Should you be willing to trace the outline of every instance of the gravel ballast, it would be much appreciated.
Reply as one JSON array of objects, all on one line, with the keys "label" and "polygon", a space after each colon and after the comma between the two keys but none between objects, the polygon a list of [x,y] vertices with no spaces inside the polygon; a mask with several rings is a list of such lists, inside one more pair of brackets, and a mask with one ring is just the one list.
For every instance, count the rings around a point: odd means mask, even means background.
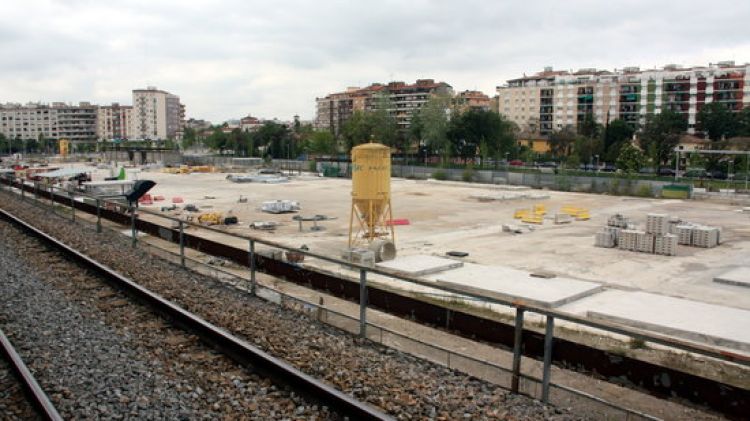
[{"label": "gravel ballast", "polygon": [[96,278],[2,221],[0,227],[0,278],[6,280],[0,284],[0,323],[53,403],[64,418],[201,419],[218,419],[226,417],[233,419],[329,419],[327,412],[307,403],[286,390],[276,388],[270,380],[250,374],[227,358],[212,351],[195,338],[177,330],[143,307],[131,302]]},{"label": "gravel ballast", "polygon": [[446,368],[358,338],[297,313],[249,296],[243,292],[229,287],[213,279],[187,271],[138,249],[131,249],[129,239],[112,232],[96,233],[93,227],[85,223],[70,224],[60,217],[28,205],[5,201],[3,207],[115,269],[174,302],[306,372],[361,400],[379,407],[399,419],[548,419],[567,420],[581,417],[522,396],[511,394],[499,387]]}]

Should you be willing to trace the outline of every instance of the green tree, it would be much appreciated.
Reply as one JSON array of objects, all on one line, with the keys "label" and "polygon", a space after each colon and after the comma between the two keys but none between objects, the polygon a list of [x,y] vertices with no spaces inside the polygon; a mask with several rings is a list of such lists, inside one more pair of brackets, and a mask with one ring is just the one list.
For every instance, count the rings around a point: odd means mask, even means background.
[{"label": "green tree", "polygon": [[369,142],[373,134],[373,129],[371,123],[371,121],[363,111],[357,110],[352,115],[342,126],[341,131],[341,136],[343,137],[347,154],[351,149],[351,148],[360,144],[363,143]]},{"label": "green tree", "polygon": [[332,155],[336,153],[336,142],[333,134],[329,131],[315,131],[312,135],[309,142],[306,145],[306,152],[313,154]]},{"label": "green tree", "polygon": [[750,136],[750,107],[747,106],[739,112],[735,114],[735,120],[736,134],[739,136]]},{"label": "green tree", "polygon": [[606,161],[612,162],[616,160],[619,155],[619,150],[626,142],[629,143],[633,137],[634,129],[624,121],[620,119],[615,119],[605,128],[604,137],[604,156]]},{"label": "green tree", "polygon": [[687,124],[685,118],[680,114],[671,110],[665,109],[659,114],[649,116],[640,138],[640,145],[642,150],[648,151],[656,166],[658,172],[663,164],[667,163],[673,154],[674,148],[678,145],[680,137],[686,129]]},{"label": "green tree", "polygon": [[399,133],[397,122],[390,111],[393,107],[390,97],[387,93],[378,93],[375,98],[375,109],[365,114],[365,118],[369,121],[369,125],[372,131],[372,134],[377,142],[394,147],[399,150],[403,151],[405,145],[400,141],[404,139]]},{"label": "green tree", "polygon": [[594,156],[597,155],[601,158],[603,155],[603,143],[599,138],[582,136],[577,136],[574,143],[573,150],[574,154],[578,157],[579,162],[589,163],[594,161]]},{"label": "green tree", "polygon": [[737,122],[732,112],[723,103],[714,102],[703,105],[697,116],[698,127],[705,133],[710,140],[718,141],[735,135]]},{"label": "green tree", "polygon": [[582,121],[578,125],[578,134],[585,137],[590,138],[598,138],[602,132],[602,126],[596,122],[596,121],[592,113],[586,113]]},{"label": "green tree", "polygon": [[551,133],[548,140],[550,148],[550,152],[556,157],[560,158],[567,157],[571,152],[577,136],[571,129],[566,127],[564,129]]},{"label": "green tree", "polygon": [[275,158],[286,158],[293,155],[291,137],[288,128],[284,125],[269,121],[261,126],[257,131],[254,139],[258,147],[262,147],[265,151],[265,155]]},{"label": "green tree", "polygon": [[195,145],[198,142],[196,130],[194,128],[186,127],[183,134],[182,145],[183,149],[188,149]]},{"label": "green tree", "polygon": [[218,126],[213,128],[213,130],[206,140],[208,147],[219,151],[221,155],[227,147],[227,135],[223,132],[222,127]]},{"label": "green tree", "polygon": [[638,172],[645,164],[646,159],[642,151],[638,149],[629,142],[627,142],[620,148],[620,152],[615,162],[616,167],[626,173],[632,174]]},{"label": "green tree", "polygon": [[447,134],[452,146],[452,150],[465,161],[476,156],[477,152],[486,157],[493,156],[496,160],[506,152],[510,152],[514,149],[515,141],[515,126],[499,114],[493,111],[479,110],[472,109],[458,115],[451,119]]},{"label": "green tree", "polygon": [[449,126],[449,119],[451,103],[451,96],[444,94],[432,96],[420,109],[416,115],[412,120],[412,131],[417,137],[421,144],[423,141],[427,149],[430,154],[437,154],[441,156],[441,160],[444,164],[449,160],[451,151],[451,145],[447,135]]}]

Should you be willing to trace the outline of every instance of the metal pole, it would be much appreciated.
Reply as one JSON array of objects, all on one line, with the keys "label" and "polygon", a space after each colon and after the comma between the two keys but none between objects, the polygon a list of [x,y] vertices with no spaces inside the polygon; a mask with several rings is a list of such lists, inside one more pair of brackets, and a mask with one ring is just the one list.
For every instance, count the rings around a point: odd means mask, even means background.
[{"label": "metal pole", "polygon": [[131,214],[131,227],[132,243],[132,247],[135,248],[136,246],[137,239],[136,237],[137,235],[135,223],[135,209],[131,204],[129,207]]},{"label": "metal pole", "polygon": [[102,231],[101,218],[101,212],[100,199],[97,198],[96,201],[97,221],[96,228],[97,226],[97,233],[101,233]]},{"label": "metal pole", "polygon": [[185,263],[184,242],[184,226],[183,221],[179,221],[179,240],[180,256],[181,266],[185,268]]},{"label": "metal pole", "polygon": [[250,271],[251,295],[256,296],[256,269],[255,248],[255,244],[254,240],[249,240],[249,261]]},{"label": "metal pole", "polygon": [[514,341],[512,371],[512,376],[511,391],[514,393],[518,393],[519,389],[520,374],[522,343],[522,338],[524,314],[523,308],[518,307],[516,310],[515,322]]},{"label": "metal pole", "polygon": [[75,207],[74,194],[72,191],[68,194],[70,194],[71,204],[71,214],[72,222],[75,222]]},{"label": "metal pole", "polygon": [[549,399],[549,393],[551,362],[553,344],[554,326],[554,318],[551,316],[547,316],[546,321],[546,326],[544,342],[543,376],[542,383],[542,402],[546,404]]},{"label": "metal pole", "polygon": [[679,150],[677,151],[676,152],[675,171],[674,179],[676,183],[678,179],[679,168],[680,154]]},{"label": "metal pole", "polygon": [[366,339],[366,319],[367,297],[367,289],[366,285],[367,271],[364,269],[360,269],[360,336]]}]

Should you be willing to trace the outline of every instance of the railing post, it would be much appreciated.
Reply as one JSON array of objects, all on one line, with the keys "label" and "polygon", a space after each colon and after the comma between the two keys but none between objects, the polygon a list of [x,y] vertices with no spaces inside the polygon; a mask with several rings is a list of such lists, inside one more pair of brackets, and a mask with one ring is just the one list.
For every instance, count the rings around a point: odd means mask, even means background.
[{"label": "railing post", "polygon": [[516,310],[515,322],[514,341],[513,354],[511,392],[518,393],[519,391],[522,344],[522,338],[524,314],[524,309],[521,307],[517,307]]},{"label": "railing post", "polygon": [[100,199],[96,198],[96,204],[97,220],[96,227],[97,233],[101,233],[102,231],[101,218],[101,206]]},{"label": "railing post", "polygon": [[542,384],[542,402],[547,404],[549,400],[549,390],[551,374],[551,362],[553,346],[554,326],[554,317],[548,315],[546,318],[546,325],[544,343],[543,373]]},{"label": "railing post", "polygon": [[366,338],[367,323],[366,318],[366,311],[368,298],[367,295],[367,288],[366,284],[367,276],[367,271],[364,269],[360,269],[360,337]]},{"label": "railing post", "polygon": [[135,213],[135,208],[131,205],[129,205],[129,209],[131,213],[131,227],[132,243],[132,247],[135,248],[136,246],[137,239],[137,235],[135,221],[136,218]]},{"label": "railing post", "polygon": [[70,191],[72,192],[69,192],[71,203],[71,216],[72,222],[75,222],[75,207],[74,192]]},{"label": "railing post", "polygon": [[250,278],[250,291],[252,296],[256,296],[256,266],[255,245],[255,241],[251,239],[249,242],[249,256]]},{"label": "railing post", "polygon": [[185,265],[185,261],[184,240],[184,223],[180,219],[179,224],[179,239],[180,259],[181,265],[184,269]]}]

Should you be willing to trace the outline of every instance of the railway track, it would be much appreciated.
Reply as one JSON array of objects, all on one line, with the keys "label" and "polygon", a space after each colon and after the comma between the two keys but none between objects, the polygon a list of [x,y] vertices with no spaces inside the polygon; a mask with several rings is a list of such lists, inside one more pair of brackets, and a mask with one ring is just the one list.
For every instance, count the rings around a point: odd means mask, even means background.
[{"label": "railway track", "polygon": [[[109,231],[99,234],[87,224],[61,224],[62,219],[42,210],[28,207],[20,210],[29,221],[50,232],[54,232],[69,243],[168,299],[297,368],[311,376],[322,379],[347,395],[368,403],[399,419],[432,418],[454,419],[467,417],[475,419],[577,419],[581,417],[559,408],[550,407],[522,396],[511,394],[499,387],[411,356],[358,339],[329,326],[316,322],[297,312],[285,310],[215,281],[188,271],[129,247],[129,240]],[[147,271],[138,269],[147,262]]]},{"label": "railway track", "polygon": [[[241,384],[244,390],[252,390],[258,399],[240,401],[242,393],[235,393],[237,397],[229,413],[221,410],[226,406],[218,399],[211,407],[215,415],[277,417],[301,417],[319,419],[355,419],[382,420],[391,418],[374,408],[357,400],[306,374],[155,294],[109,268],[35,228],[3,210],[1,218],[36,238],[31,241],[14,236],[8,228],[4,229],[5,238],[15,237],[17,249],[27,256],[42,256],[43,266],[38,270],[48,269],[47,277],[55,279],[71,298],[81,302],[88,301],[97,305],[99,310],[107,313],[107,321],[119,329],[134,332],[144,329],[152,330],[150,334],[138,335],[139,350],[150,353],[149,358],[157,358],[165,369],[161,370],[165,389],[172,385],[169,380],[194,373],[198,376],[237,371],[235,363],[251,369],[252,375],[235,375],[231,382],[222,381],[196,382],[189,397],[198,397],[205,394],[228,395]],[[24,379],[30,378],[33,401],[45,419],[55,419],[56,412],[27,371],[21,372]],[[124,405],[139,399],[135,404],[142,409],[162,404],[141,394],[138,398],[125,397],[120,399]],[[64,413],[71,417],[90,416],[91,412],[77,412],[86,405],[67,405]],[[95,399],[91,406],[96,408],[100,415],[109,414],[112,408],[98,404]],[[122,291],[142,305],[132,304],[116,290]],[[158,417],[176,415],[168,412],[151,412]],[[107,352],[110,344],[102,344],[99,352]],[[182,365],[181,370],[172,370],[166,367]],[[175,333],[172,326],[179,326],[184,331]],[[96,284],[98,280],[105,280],[110,286]],[[192,410],[196,413],[203,409],[194,404]],[[212,348],[219,350],[224,355],[214,355]],[[124,358],[118,364],[128,365],[128,358]],[[159,388],[159,382],[155,382],[153,393]],[[93,383],[99,379],[88,379],[83,381]],[[75,395],[74,388],[68,388],[70,394]],[[182,408],[183,416],[191,413]],[[215,383],[224,383],[224,390]],[[156,314],[169,321],[165,323]],[[272,387],[268,379],[277,386]],[[79,395],[74,400],[84,398]]]}]

